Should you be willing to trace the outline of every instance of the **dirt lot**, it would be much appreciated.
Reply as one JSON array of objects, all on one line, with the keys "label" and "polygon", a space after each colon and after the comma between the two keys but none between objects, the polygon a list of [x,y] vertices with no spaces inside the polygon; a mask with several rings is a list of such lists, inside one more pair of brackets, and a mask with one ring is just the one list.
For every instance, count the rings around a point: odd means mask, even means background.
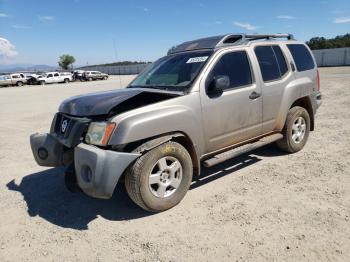
[{"label": "dirt lot", "polygon": [[[238,159],[228,161],[217,167],[203,170],[201,179],[193,184],[185,199],[175,208],[160,214],[150,214],[135,206],[128,198],[124,189],[120,185],[112,200],[96,200],[79,193],[73,195],[64,188],[62,169],[48,169],[37,166],[30,151],[29,138],[30,133],[48,131],[52,117],[62,100],[72,95],[120,87],[119,77],[113,77],[107,81],[0,89],[0,244],[0,261],[128,261],[346,261],[350,260],[350,68],[321,68],[321,78],[324,101],[317,115],[316,131],[312,133],[305,150],[293,155],[284,155],[271,146],[253,152]],[[131,78],[124,76],[121,80],[124,86]]]}]

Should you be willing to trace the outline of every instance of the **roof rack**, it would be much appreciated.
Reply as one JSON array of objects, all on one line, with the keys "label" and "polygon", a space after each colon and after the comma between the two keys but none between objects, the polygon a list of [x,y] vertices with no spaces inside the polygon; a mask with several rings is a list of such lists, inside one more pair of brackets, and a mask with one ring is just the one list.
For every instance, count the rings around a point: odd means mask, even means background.
[{"label": "roof rack", "polygon": [[280,38],[285,38],[288,40],[294,40],[293,34],[246,34],[240,33],[238,34],[230,34],[205,38],[200,39],[186,42],[172,48],[168,52],[168,54],[172,54],[181,52],[197,50],[202,49],[213,49],[233,45],[240,45],[245,44],[251,41],[258,40],[267,39],[265,40]]}]

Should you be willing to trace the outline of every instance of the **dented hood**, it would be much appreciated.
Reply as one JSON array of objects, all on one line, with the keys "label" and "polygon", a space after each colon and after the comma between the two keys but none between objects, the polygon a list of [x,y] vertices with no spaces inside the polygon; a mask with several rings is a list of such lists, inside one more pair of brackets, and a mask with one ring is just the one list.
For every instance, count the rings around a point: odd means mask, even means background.
[{"label": "dented hood", "polygon": [[[141,88],[125,88],[115,90],[100,92],[93,93],[76,96],[69,98],[63,101],[59,108],[59,112],[75,116],[89,116],[106,115],[117,108],[119,104],[124,104],[123,108],[125,108],[125,104],[130,100],[130,105],[128,106],[130,110],[138,107],[168,99],[172,97],[178,96],[184,93],[178,92],[159,90],[155,89]],[[142,101],[142,103],[132,103],[131,99],[137,97],[139,98],[134,101]],[[155,102],[154,99],[148,99],[153,96],[158,98]]]}]

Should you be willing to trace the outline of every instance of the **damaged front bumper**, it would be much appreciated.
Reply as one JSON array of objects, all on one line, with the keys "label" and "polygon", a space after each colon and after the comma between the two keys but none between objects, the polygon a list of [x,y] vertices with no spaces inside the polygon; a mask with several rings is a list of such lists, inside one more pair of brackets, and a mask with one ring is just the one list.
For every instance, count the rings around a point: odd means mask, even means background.
[{"label": "damaged front bumper", "polygon": [[75,170],[78,186],[88,195],[97,198],[110,198],[112,195],[116,185],[119,179],[125,170],[134,160],[140,156],[140,154],[134,153],[117,152],[108,150],[104,150],[97,147],[81,143],[74,150],[74,162]]},{"label": "damaged front bumper", "polygon": [[30,136],[30,142],[33,155],[37,163],[41,166],[54,167],[65,166],[69,164],[69,163],[73,161],[73,150],[69,150],[69,148],[66,148],[63,144],[58,141],[56,137],[50,134],[44,133],[46,134],[39,134],[37,133]]},{"label": "damaged front bumper", "polygon": [[89,145],[82,143],[78,144],[74,149],[67,148],[54,136],[50,134],[33,134],[30,138],[31,147],[35,160],[39,165],[52,167],[67,166],[74,163],[75,179],[80,189],[88,195],[97,198],[109,198],[111,197],[119,179],[125,170],[140,154],[134,153],[127,153],[101,149],[95,146]]}]

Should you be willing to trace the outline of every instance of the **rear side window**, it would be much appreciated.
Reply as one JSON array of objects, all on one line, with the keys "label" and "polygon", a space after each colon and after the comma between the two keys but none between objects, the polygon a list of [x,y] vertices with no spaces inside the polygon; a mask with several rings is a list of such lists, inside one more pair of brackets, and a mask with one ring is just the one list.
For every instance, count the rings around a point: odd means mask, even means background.
[{"label": "rear side window", "polygon": [[302,44],[288,44],[287,46],[291,53],[295,62],[296,66],[298,71],[304,71],[309,70],[315,68],[315,65],[312,57],[310,53],[306,47]]},{"label": "rear side window", "polygon": [[261,71],[264,82],[272,81],[280,79],[288,70],[288,68],[284,57],[282,51],[279,46],[275,45],[276,46],[257,46],[255,49],[255,53],[257,57]]},{"label": "rear side window", "polygon": [[252,85],[252,78],[249,60],[245,51],[238,51],[236,52],[228,53],[222,56],[218,62],[215,66],[211,74],[212,77],[223,75],[229,76],[230,80],[230,87],[228,88],[233,88],[243,86]]},{"label": "rear side window", "polygon": [[280,47],[276,45],[277,46],[272,46],[272,48],[273,50],[278,63],[279,68],[281,76],[283,76],[288,70],[287,64],[284,56],[282,51]]}]

